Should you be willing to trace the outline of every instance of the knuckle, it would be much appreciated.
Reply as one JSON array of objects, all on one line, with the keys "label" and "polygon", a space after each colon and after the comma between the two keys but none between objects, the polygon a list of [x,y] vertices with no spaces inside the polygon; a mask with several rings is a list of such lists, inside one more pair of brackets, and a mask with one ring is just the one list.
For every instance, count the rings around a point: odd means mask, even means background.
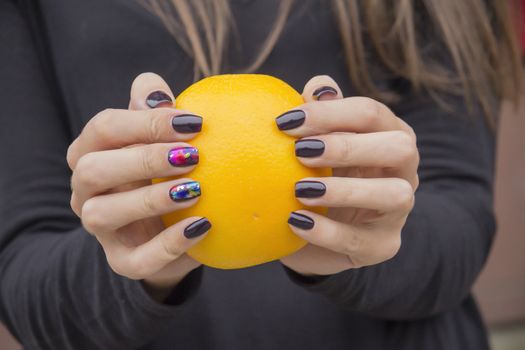
[{"label": "knuckle", "polygon": [[89,123],[89,127],[91,131],[99,141],[106,141],[111,140],[113,135],[112,130],[112,117],[115,113],[116,110],[108,108],[100,112],[92,118]]},{"label": "knuckle", "polygon": [[73,211],[76,215],[80,217],[80,209],[77,198],[76,198],[74,194],[73,193],[70,199],[70,206]]},{"label": "knuckle", "polygon": [[80,158],[75,169],[73,173],[72,184],[73,190],[78,186],[85,188],[98,188],[100,184],[100,180],[104,177],[100,176],[99,170],[100,170],[97,164],[96,155],[89,153]]},{"label": "knuckle", "polygon": [[391,259],[396,256],[399,251],[401,247],[401,236],[402,235],[398,234],[393,238],[389,239],[385,244],[383,250],[383,254],[382,258],[385,259],[382,261],[385,261]]},{"label": "knuckle", "polygon": [[353,146],[352,145],[350,138],[345,136],[346,135],[340,135],[339,139],[340,145],[340,149],[339,160],[344,164],[348,163],[351,159]]},{"label": "knuckle", "polygon": [[147,125],[147,136],[150,142],[163,140],[163,131],[162,124],[163,120],[160,116],[156,110],[151,110],[147,112],[151,115],[149,115]]},{"label": "knuckle", "polygon": [[73,144],[74,143],[70,144],[67,150],[66,156],[66,160],[68,165],[71,170],[74,170],[75,166],[74,152],[74,148]]},{"label": "knuckle", "polygon": [[415,177],[413,181],[414,181],[414,192],[419,186],[420,182],[419,175],[418,177],[417,172],[415,176]]},{"label": "knuckle", "polygon": [[82,207],[81,214],[81,218],[82,224],[87,231],[95,235],[104,231],[107,225],[106,216],[95,198],[90,198],[92,199],[87,200]]},{"label": "knuckle", "polygon": [[345,234],[345,236],[343,240],[343,252],[347,255],[351,256],[361,251],[363,246],[363,240],[361,236],[357,234],[354,233],[346,234],[342,232],[341,234]]},{"label": "knuckle", "polygon": [[406,127],[406,129],[409,135],[413,141],[415,144],[417,140],[417,138],[416,133],[412,127],[405,123]]},{"label": "knuckle", "polygon": [[144,192],[142,196],[142,209],[144,213],[148,216],[156,215],[159,211],[159,207],[157,203],[158,201],[155,200],[154,195],[153,187],[151,186],[146,186]]},{"label": "knuckle", "polygon": [[403,179],[399,179],[395,185],[395,189],[393,199],[393,203],[395,208],[404,212],[408,212],[412,209],[414,202],[414,192],[411,184],[407,181]]},{"label": "knuckle", "polygon": [[181,256],[185,252],[179,244],[177,244],[172,240],[171,240],[166,236],[162,236],[161,241],[161,245],[164,252],[169,260],[174,260]]},{"label": "knuckle", "polygon": [[112,270],[115,273],[121,276],[123,276],[132,279],[139,279],[138,276],[134,276],[130,272],[128,268],[123,264],[122,265],[121,259],[118,259],[115,255],[110,253],[106,253],[106,259],[109,266]]},{"label": "knuckle", "polygon": [[368,129],[378,129],[382,121],[382,114],[383,108],[387,108],[383,104],[371,98],[367,97],[362,97],[361,104],[362,113],[364,122]]},{"label": "knuckle", "polygon": [[158,153],[153,150],[153,146],[149,146],[140,148],[140,155],[139,159],[141,160],[141,169],[143,173],[144,177],[149,178],[147,177],[154,176],[156,167],[157,160],[156,155]]},{"label": "knuckle", "polygon": [[414,139],[407,132],[401,131],[397,131],[394,135],[394,143],[397,147],[398,161],[402,164],[412,161],[418,157],[418,152],[416,144]]},{"label": "knuckle", "polygon": [[354,195],[354,188],[351,186],[340,186],[342,187],[336,190],[338,191],[332,191],[333,194],[329,193],[326,196],[326,198],[334,203],[334,205],[341,205],[345,206],[352,202]]}]

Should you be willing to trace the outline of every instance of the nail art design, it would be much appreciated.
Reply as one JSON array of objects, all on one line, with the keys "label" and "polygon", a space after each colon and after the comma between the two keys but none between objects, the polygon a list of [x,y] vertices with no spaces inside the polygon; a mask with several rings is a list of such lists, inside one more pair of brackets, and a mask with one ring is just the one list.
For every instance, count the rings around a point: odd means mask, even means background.
[{"label": "nail art design", "polygon": [[324,95],[328,95],[337,96],[338,93],[336,89],[332,87],[328,86],[324,86],[317,89],[313,92],[312,96],[314,100],[318,100]]},{"label": "nail art design", "polygon": [[293,212],[292,212],[288,220],[288,223],[298,228],[305,230],[309,230],[313,228],[315,223],[313,219],[305,215],[299,213]]},{"label": "nail art design", "polygon": [[199,158],[198,149],[193,147],[176,147],[178,148],[171,149],[168,153],[168,160],[171,165],[178,167],[190,166],[199,163]]},{"label": "nail art design", "polygon": [[293,110],[288,112],[287,112],[276,118],[277,127],[281,130],[288,130],[296,128],[303,124],[305,120],[305,112],[301,110]]},{"label": "nail art design", "polygon": [[189,225],[185,228],[183,233],[185,237],[189,239],[198,237],[205,233],[210,229],[212,225],[211,224],[207,218],[202,218],[198,220]]},{"label": "nail art design", "polygon": [[172,118],[172,126],[174,130],[180,133],[191,133],[200,132],[202,128],[202,117],[190,114],[185,114],[183,115],[177,115]]},{"label": "nail art design", "polygon": [[296,156],[301,157],[315,157],[319,156],[323,154],[325,149],[325,145],[323,141],[315,139],[303,139],[295,141],[295,152]]},{"label": "nail art design", "polygon": [[173,102],[171,97],[167,94],[162,91],[155,91],[151,93],[150,93],[146,99],[146,103],[150,108],[167,107],[171,107],[173,106]]},{"label": "nail art design", "polygon": [[170,198],[174,201],[177,202],[188,200],[197,197],[201,195],[200,183],[196,181],[192,181],[180,184],[179,184],[172,187],[169,191]]},{"label": "nail art design", "polygon": [[298,198],[315,198],[323,196],[326,192],[326,187],[324,183],[317,181],[300,181],[295,184],[295,196]]}]

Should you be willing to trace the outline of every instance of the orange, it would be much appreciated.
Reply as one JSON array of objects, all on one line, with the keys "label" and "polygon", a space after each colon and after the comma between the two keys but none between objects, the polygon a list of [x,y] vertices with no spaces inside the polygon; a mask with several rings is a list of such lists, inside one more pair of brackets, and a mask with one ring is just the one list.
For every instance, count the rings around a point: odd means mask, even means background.
[{"label": "orange", "polygon": [[[290,212],[304,207],[294,196],[294,182],[307,177],[330,176],[330,170],[307,168],[298,161],[294,153],[294,138],[278,130],[274,118],[304,102],[300,94],[282,80],[266,75],[241,74],[237,75],[219,75],[206,78],[190,86],[176,98],[176,107],[204,117],[202,131],[189,143],[198,148],[200,159],[194,170],[184,176],[200,182],[202,194],[195,206],[163,216],[164,223],[168,226],[190,216],[206,216],[212,224],[212,228],[204,239],[188,251],[189,255],[201,263],[215,268],[230,269],[252,266],[281,258],[298,250],[307,243],[292,232],[287,223]],[[309,208],[320,213],[325,213],[325,208]]]}]

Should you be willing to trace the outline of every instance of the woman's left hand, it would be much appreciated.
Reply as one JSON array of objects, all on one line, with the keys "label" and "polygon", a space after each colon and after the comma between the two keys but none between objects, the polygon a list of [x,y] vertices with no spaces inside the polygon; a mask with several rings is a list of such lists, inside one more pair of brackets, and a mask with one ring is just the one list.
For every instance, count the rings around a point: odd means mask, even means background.
[{"label": "woman's left hand", "polygon": [[282,132],[301,138],[296,141],[296,154],[301,163],[309,167],[333,167],[333,177],[302,179],[295,187],[297,199],[307,206],[324,206],[330,208],[326,217],[306,210],[300,210],[291,214],[289,224],[294,233],[310,243],[302,249],[280,260],[284,265],[303,275],[328,275],[349,269],[381,263],[396,255],[401,245],[401,231],[414,203],[414,193],[418,185],[417,171],[419,159],[415,135],[411,127],[395,115],[388,107],[370,98],[358,97],[343,98],[341,91],[335,82],[328,76],[316,76],[307,83],[303,92],[305,104],[277,118],[277,123]]}]

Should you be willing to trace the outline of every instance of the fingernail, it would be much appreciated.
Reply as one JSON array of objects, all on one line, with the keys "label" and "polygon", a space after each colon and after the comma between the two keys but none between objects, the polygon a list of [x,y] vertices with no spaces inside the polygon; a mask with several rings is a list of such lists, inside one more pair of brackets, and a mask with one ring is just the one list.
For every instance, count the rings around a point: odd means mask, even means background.
[{"label": "fingernail", "polygon": [[180,133],[191,133],[200,132],[202,128],[202,117],[190,114],[185,114],[183,115],[177,115],[172,118],[172,126],[174,130]]},{"label": "fingernail", "polygon": [[324,195],[326,191],[326,187],[324,183],[317,181],[300,181],[295,184],[295,196],[298,198],[313,198],[320,197]]},{"label": "fingernail", "polygon": [[323,154],[325,149],[325,145],[323,141],[315,139],[303,139],[295,141],[295,152],[296,156],[301,157],[315,157],[319,156]]},{"label": "fingernail", "polygon": [[303,124],[305,120],[305,112],[301,110],[294,110],[285,113],[280,116],[276,118],[277,127],[281,130],[287,130],[296,128]]},{"label": "fingernail", "polygon": [[190,166],[199,163],[199,158],[198,149],[193,147],[176,147],[178,148],[171,149],[168,153],[168,160],[171,165],[178,167]]},{"label": "fingernail", "polygon": [[191,181],[185,183],[179,184],[172,187],[169,191],[170,198],[175,202],[179,202],[192,199],[201,195],[200,183],[196,181]]},{"label": "fingernail", "polygon": [[309,217],[305,215],[294,212],[292,212],[288,220],[288,223],[298,228],[305,230],[309,230],[313,228],[315,223],[314,224],[314,220]]},{"label": "fingernail", "polygon": [[146,103],[150,108],[167,107],[172,107],[173,103],[172,99],[169,95],[162,91],[155,91],[151,93],[150,93],[146,99]]},{"label": "fingernail", "polygon": [[317,89],[313,92],[312,96],[314,100],[320,100],[321,97],[325,95],[337,96],[338,93],[337,90],[332,87],[328,86],[324,86]]},{"label": "fingernail", "polygon": [[211,224],[207,218],[202,218],[198,220],[189,225],[185,228],[183,233],[185,237],[189,239],[198,237],[205,233],[210,229],[212,225]]}]

